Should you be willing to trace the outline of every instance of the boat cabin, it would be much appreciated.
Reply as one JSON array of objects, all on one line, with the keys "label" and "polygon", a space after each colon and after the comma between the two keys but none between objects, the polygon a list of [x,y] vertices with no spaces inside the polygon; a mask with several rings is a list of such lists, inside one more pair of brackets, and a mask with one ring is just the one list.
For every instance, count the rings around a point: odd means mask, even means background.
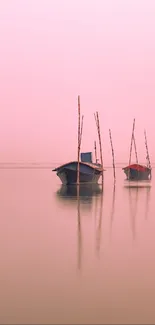
[{"label": "boat cabin", "polygon": [[81,162],[92,163],[92,152],[83,152],[85,153],[81,153]]}]

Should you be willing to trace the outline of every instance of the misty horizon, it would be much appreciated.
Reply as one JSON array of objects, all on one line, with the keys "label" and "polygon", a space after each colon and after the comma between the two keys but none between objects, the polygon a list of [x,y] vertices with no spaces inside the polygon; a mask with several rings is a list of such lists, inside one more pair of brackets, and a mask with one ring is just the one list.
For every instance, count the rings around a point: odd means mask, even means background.
[{"label": "misty horizon", "polygon": [[111,128],[116,162],[128,162],[133,119],[136,118],[136,127],[135,132],[139,161],[144,163],[146,155],[144,140],[144,128],[147,132],[148,144],[151,162],[155,160],[155,155],[153,143],[154,125],[153,117],[155,104],[154,92],[155,76],[155,65],[154,61],[155,51],[154,34],[155,22],[154,18],[155,10],[155,1],[124,1],[81,1],[43,1],[9,0],[0,3],[0,15],[1,33],[0,37],[1,51],[1,57],[0,66],[1,70],[0,83],[1,89],[0,104],[1,108],[0,119],[0,157],[0,161],[54,161],[63,162],[77,159],[77,98],[80,94],[81,102],[81,114],[84,114],[84,125],[81,151],[93,151],[94,143],[97,138],[97,132],[94,117],[94,112],[99,111],[103,151],[104,164],[111,163],[111,152],[108,129]]}]

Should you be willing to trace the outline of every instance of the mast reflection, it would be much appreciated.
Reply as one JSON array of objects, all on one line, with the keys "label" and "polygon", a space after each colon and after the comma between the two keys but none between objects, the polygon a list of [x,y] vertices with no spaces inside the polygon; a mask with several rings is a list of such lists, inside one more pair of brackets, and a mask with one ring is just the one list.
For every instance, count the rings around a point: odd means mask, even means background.
[{"label": "mast reflection", "polygon": [[67,200],[70,204],[74,204],[77,203],[77,269],[81,271],[82,263],[83,242],[82,237],[83,239],[82,230],[82,218],[81,214],[85,209],[89,209],[89,210],[93,208],[93,204],[95,204],[95,215],[97,215],[97,202],[99,197],[99,200],[101,196],[101,200],[100,213],[98,228],[97,232],[98,249],[100,246],[101,232],[103,201],[103,187],[98,184],[82,184],[78,185],[74,185],[68,186],[61,185],[61,187],[57,192],[56,194],[58,199],[63,201],[62,202]]},{"label": "mast reflection", "polygon": [[146,190],[146,199],[144,216],[147,221],[148,216],[149,204],[150,194],[151,186],[150,182],[130,182],[129,184],[125,186],[129,191],[129,202],[131,219],[131,223],[132,235],[134,241],[136,238],[136,218],[139,200],[139,197],[141,192]]},{"label": "mast reflection", "polygon": [[112,205],[110,217],[110,236],[112,233],[112,227],[114,218],[115,206],[116,191],[116,187],[114,183],[112,198]]},{"label": "mast reflection", "polygon": [[79,271],[81,269],[81,265],[82,251],[82,237],[81,222],[80,205],[80,198],[79,194],[80,190],[78,185],[77,187],[77,222],[78,220],[77,227],[77,237],[78,241],[77,246],[78,246],[77,261],[77,267]]},{"label": "mast reflection", "polygon": [[[98,256],[100,252],[101,240],[101,235],[102,231],[101,233],[102,227],[102,222],[103,206],[103,192],[102,190],[102,194],[100,198],[100,205],[99,214],[99,218],[96,234],[96,250]],[[95,219],[97,214],[97,212],[95,215]]]},{"label": "mast reflection", "polygon": [[[131,223],[131,227],[133,240],[135,240],[136,236],[136,217],[137,213],[138,197],[138,193],[139,187],[129,187],[129,203],[130,207]],[[133,201],[133,199],[132,194],[134,190],[135,197]]]},{"label": "mast reflection", "polygon": [[149,219],[148,218],[149,207],[150,199],[151,187],[150,186],[146,188],[146,201],[145,216],[145,220]]}]

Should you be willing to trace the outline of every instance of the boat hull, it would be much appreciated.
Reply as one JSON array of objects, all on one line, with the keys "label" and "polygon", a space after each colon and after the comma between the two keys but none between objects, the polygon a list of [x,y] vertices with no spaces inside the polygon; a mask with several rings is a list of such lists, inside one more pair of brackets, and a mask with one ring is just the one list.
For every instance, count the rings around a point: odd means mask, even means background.
[{"label": "boat hull", "polygon": [[[90,163],[80,162],[79,165],[79,183],[81,184],[90,183],[97,184],[99,179],[101,175],[103,170],[100,164],[96,164]],[[62,184],[67,185],[72,185],[77,184],[77,175],[78,163],[77,161],[73,161],[66,164],[62,165],[52,170],[56,172],[62,183]]]},{"label": "boat hull", "polygon": [[[64,169],[58,172],[57,171],[57,175],[60,179],[62,183],[62,184],[67,185],[72,185],[77,183],[77,171],[72,170],[65,168]],[[93,172],[95,173],[86,173],[80,172],[79,177],[80,184],[81,183],[90,183],[97,184],[100,177],[101,173],[97,171]]]},{"label": "boat hull", "polygon": [[124,169],[124,173],[126,174],[127,180],[133,180],[137,181],[144,180],[149,180],[151,176],[151,171],[152,170],[148,169],[144,171],[140,171],[132,168],[128,169]]}]

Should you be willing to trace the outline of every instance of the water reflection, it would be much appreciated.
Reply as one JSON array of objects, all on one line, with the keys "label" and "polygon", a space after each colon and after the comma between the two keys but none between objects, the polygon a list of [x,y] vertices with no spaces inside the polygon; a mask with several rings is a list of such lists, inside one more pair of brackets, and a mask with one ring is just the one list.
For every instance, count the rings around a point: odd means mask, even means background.
[{"label": "water reflection", "polygon": [[145,218],[147,221],[148,217],[149,207],[150,199],[151,187],[147,187],[146,190],[146,201],[145,214]]},{"label": "water reflection", "polygon": [[81,265],[82,253],[82,235],[81,222],[80,205],[80,189],[78,185],[77,190],[77,215],[78,219],[77,236],[78,241],[77,246],[78,244],[77,262],[77,266],[79,270],[81,269]]},{"label": "water reflection", "polygon": [[[136,219],[137,211],[138,199],[138,195],[139,187],[129,187],[129,203],[130,207],[131,223],[131,227],[133,239],[134,241],[136,237]],[[133,197],[132,195],[134,195],[134,199]]]},{"label": "water reflection", "polygon": [[[99,214],[99,219],[97,227],[96,236],[96,249],[98,255],[100,253],[101,237],[102,221],[103,205],[103,195],[101,195],[100,205]],[[95,210],[96,215],[95,213],[95,220],[97,215],[96,211]]]},{"label": "water reflection", "polygon": [[110,216],[110,236],[112,233],[112,227],[114,218],[115,206],[116,191],[116,187],[114,183],[113,191],[112,194],[113,192],[112,197],[112,204]]},{"label": "water reflection", "polygon": [[124,183],[124,187],[129,188],[136,188],[134,187],[138,188],[136,187],[141,188],[147,188],[149,187],[150,189],[151,185],[151,181],[150,180],[134,181],[135,180],[131,181],[133,180],[128,181],[130,180],[125,180]]},{"label": "water reflection", "polygon": [[[143,204],[145,205],[144,212],[144,216],[147,221],[148,214],[150,197],[151,183],[148,181],[142,181],[137,182],[133,181],[134,182],[129,182],[125,184],[125,188],[127,188],[129,192],[129,203],[130,209],[131,223],[131,227],[133,240],[137,239],[136,238],[136,219],[138,208],[138,204],[140,201],[141,205],[140,203],[141,207]],[[144,203],[144,198],[142,196],[139,200],[139,196],[144,193],[145,201]]]},{"label": "water reflection", "polygon": [[[86,206],[92,209],[94,203],[95,209],[95,220],[97,220],[97,215],[99,210],[99,216],[96,235],[96,249],[98,253],[100,251],[101,235],[102,222],[103,200],[103,187],[98,184],[94,184],[90,185],[86,184],[87,185],[81,185],[77,186],[75,185],[70,186],[66,186],[62,185],[60,189],[57,192],[57,197],[60,199],[66,200],[70,200],[71,204],[73,201],[78,203],[77,204],[77,267],[79,271],[81,269],[82,261],[82,250],[83,246],[82,235],[82,226],[81,213]],[[98,205],[99,202],[99,207]]]},{"label": "water reflection", "polygon": [[75,199],[79,198],[80,201],[88,203],[92,203],[93,199],[93,197],[99,196],[102,192],[102,187],[98,184],[84,184],[86,185],[75,186],[77,185],[64,186],[66,185],[61,185],[61,187],[57,192],[57,196],[62,199]]}]

